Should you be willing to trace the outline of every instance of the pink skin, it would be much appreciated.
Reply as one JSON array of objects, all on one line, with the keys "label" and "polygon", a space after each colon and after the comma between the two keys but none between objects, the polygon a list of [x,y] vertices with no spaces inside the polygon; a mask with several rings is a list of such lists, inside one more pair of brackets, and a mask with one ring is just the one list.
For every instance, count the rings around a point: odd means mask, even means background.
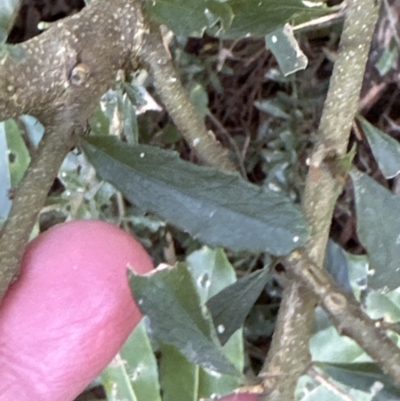
[{"label": "pink skin", "polygon": [[57,225],[39,236],[29,244],[23,258],[20,278],[9,289],[0,308],[0,401],[72,401],[100,372],[110,362],[142,317],[131,296],[126,271],[128,266],[138,273],[143,274],[153,269],[153,264],[148,254],[132,236],[110,224],[94,220],[81,220]]}]

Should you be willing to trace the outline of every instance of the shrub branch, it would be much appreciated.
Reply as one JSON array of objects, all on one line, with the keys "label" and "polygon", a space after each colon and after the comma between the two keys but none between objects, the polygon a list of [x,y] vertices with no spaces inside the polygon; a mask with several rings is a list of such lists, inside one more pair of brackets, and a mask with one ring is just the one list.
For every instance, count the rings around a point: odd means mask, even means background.
[{"label": "shrub branch", "polygon": [[158,27],[154,26],[146,35],[141,53],[143,59],[147,64],[154,80],[154,84],[157,91],[167,110],[189,145],[194,151],[201,161],[209,165],[221,168],[227,171],[236,171],[236,167],[229,158],[227,152],[216,139],[212,132],[207,131],[203,120],[195,109],[183,87],[172,63],[171,58],[164,46],[161,34]]},{"label": "shrub branch", "polygon": [[[327,286],[319,287],[324,282],[329,282],[329,278],[322,269],[334,207],[341,192],[344,175],[340,168],[342,159],[346,157],[347,146],[352,124],[357,110],[360,91],[374,28],[378,18],[379,6],[375,0],[349,0],[338,56],[333,72],[318,131],[318,141],[315,146],[310,161],[302,204],[302,209],[310,228],[310,239],[302,250],[294,253],[284,261],[285,267],[296,277],[296,281],[289,283],[285,291],[278,317],[278,324],[286,326],[294,325],[286,337],[280,337],[284,328],[276,327],[270,352],[262,373],[265,382],[266,392],[270,394],[269,400],[293,400],[297,380],[308,368],[309,355],[308,345],[315,303],[319,302],[330,313],[332,320],[338,329],[345,334],[350,334],[349,329],[344,332],[337,315],[333,314],[334,310],[332,301],[328,306],[326,295]],[[318,273],[322,281],[314,281],[312,286],[308,279],[313,275],[302,275],[302,269],[309,265],[319,266]],[[364,316],[359,305],[342,294],[340,299],[344,298],[346,305],[360,316]],[[396,353],[395,347],[384,333],[371,330],[371,339],[383,335],[388,349]],[[381,367],[398,382],[400,375],[394,378],[394,371],[389,366],[393,361],[393,357]],[[361,346],[365,346],[365,332],[361,331],[354,338]],[[301,366],[294,366],[294,356],[305,365]],[[304,285],[313,292],[299,289],[299,285]],[[274,377],[273,388],[266,379]],[[366,348],[367,353],[376,356],[370,348]],[[275,362],[280,360],[279,375]],[[380,347],[380,341],[375,341],[376,350]],[[335,300],[336,289],[332,296]],[[341,311],[340,317],[344,317]]]},{"label": "shrub branch", "polygon": [[55,24],[44,33],[24,43],[8,47],[8,53],[0,62],[0,120],[17,117],[22,114],[30,114],[38,118],[45,126],[46,134],[40,147],[22,181],[16,190],[10,214],[0,233],[0,300],[12,279],[16,277],[21,257],[33,227],[64,157],[74,142],[74,135],[85,130],[88,119],[97,105],[101,96],[113,83],[117,71],[128,66],[132,57],[137,55],[143,34],[143,20],[140,8],[140,1],[116,0],[112,2],[105,0],[98,0],[75,15]]}]

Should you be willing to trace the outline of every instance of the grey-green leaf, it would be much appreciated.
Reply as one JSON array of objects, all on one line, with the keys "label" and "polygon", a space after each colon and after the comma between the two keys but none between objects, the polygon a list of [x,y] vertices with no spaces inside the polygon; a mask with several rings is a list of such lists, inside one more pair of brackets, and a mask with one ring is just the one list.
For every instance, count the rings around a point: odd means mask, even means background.
[{"label": "grey-green leaf", "polygon": [[82,146],[89,160],[93,164],[101,178],[111,183],[124,194],[126,198],[148,212],[154,213],[187,232],[194,237],[212,246],[221,246],[236,250],[246,250],[256,252],[268,252],[275,255],[285,255],[306,242],[308,235],[308,229],[299,208],[281,193],[261,188],[244,180],[237,175],[225,173],[213,168],[195,165],[180,159],[176,153],[151,146],[140,145],[130,146],[110,137],[89,137],[82,140]]},{"label": "grey-green leaf", "polygon": [[11,26],[13,22],[13,18],[15,14],[17,7],[19,3],[19,0],[1,0],[0,15],[0,43],[4,42],[6,39]]},{"label": "grey-green leaf", "polygon": [[148,14],[160,23],[166,25],[176,34],[182,36],[200,36],[207,30],[215,35],[225,38],[241,38],[245,36],[257,36],[261,37],[288,23],[295,22],[305,22],[333,11],[321,3],[304,2],[300,0],[260,0],[234,0],[226,1],[204,0],[147,0],[146,5]]},{"label": "grey-green leaf", "polygon": [[9,158],[7,142],[6,135],[6,131],[5,122],[0,122],[0,221],[5,220],[9,212],[11,205],[11,200],[9,197],[9,190],[11,187],[11,181],[9,165]]},{"label": "grey-green leaf", "polygon": [[225,344],[229,339],[232,334],[242,326],[246,317],[268,281],[271,277],[267,268],[256,271],[230,285],[214,296],[207,302],[207,306],[211,314],[218,333],[221,344]]},{"label": "grey-green leaf", "polygon": [[399,174],[400,170],[400,146],[399,142],[387,134],[370,124],[366,119],[358,115],[358,119],[370,145],[373,154],[378,164],[383,175],[388,179],[392,178]]},{"label": "grey-green leaf", "polygon": [[9,167],[10,171],[11,183],[12,187],[16,187],[22,178],[25,172],[29,165],[30,161],[30,155],[28,149],[27,149],[20,130],[17,124],[14,120],[10,119],[6,121],[5,120],[4,125],[6,133],[7,144],[9,153]]},{"label": "grey-green leaf", "polygon": [[367,175],[356,170],[352,170],[351,175],[354,184],[357,220],[357,231],[359,239],[367,251],[370,259],[370,273],[368,277],[368,281],[371,287],[377,290],[382,288],[393,289],[400,286],[399,262],[400,260],[400,223],[398,219],[392,217],[400,215],[400,198],[393,194]]},{"label": "grey-green leaf", "polygon": [[129,283],[134,297],[140,309],[148,318],[152,334],[162,343],[174,346],[190,361],[199,365],[208,370],[239,376],[241,375],[232,364],[224,357],[213,326],[211,318],[206,308],[202,305],[191,275],[184,265],[179,265],[178,267],[161,269],[145,276],[139,276],[129,271]]},{"label": "grey-green leaf", "polygon": [[379,392],[373,399],[376,401],[392,401],[400,399],[400,389],[394,385],[375,363],[366,362],[364,363],[334,364],[322,363],[316,363],[316,365],[324,371],[328,375],[334,379],[352,388],[355,388],[367,392],[369,392],[374,383],[379,382],[383,384],[383,388]]},{"label": "grey-green leaf", "polygon": [[297,71],[305,69],[307,66],[308,60],[307,58],[300,48],[292,29],[289,24],[285,24],[284,26],[279,28],[266,36],[265,39],[266,45],[274,55],[284,76],[289,75]]},{"label": "grey-green leaf", "polygon": [[160,390],[158,376],[157,362],[147,335],[143,319],[138,326],[132,332],[118,354],[107,368],[103,372],[101,376],[109,399],[133,401],[161,401]]},{"label": "grey-green leaf", "polygon": [[146,1],[146,5],[147,11],[152,18],[156,19],[158,22],[166,25],[178,35],[187,36],[191,35],[196,36],[201,36],[204,31],[209,25],[209,21],[205,12],[206,8],[206,1],[202,0],[164,0],[160,1]]},{"label": "grey-green leaf", "polygon": [[323,3],[310,7],[310,3],[299,0],[230,0],[227,4],[231,7],[234,18],[231,25],[223,36],[231,38],[243,37],[248,35],[261,37],[288,23],[300,21],[304,22],[331,12]]}]

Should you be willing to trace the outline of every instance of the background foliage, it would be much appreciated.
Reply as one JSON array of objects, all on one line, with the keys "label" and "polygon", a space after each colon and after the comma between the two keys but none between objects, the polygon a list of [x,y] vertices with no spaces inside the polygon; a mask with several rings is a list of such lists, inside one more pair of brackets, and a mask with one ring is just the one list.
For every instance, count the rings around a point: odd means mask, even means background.
[{"label": "background foliage", "polygon": [[[167,0],[145,2],[149,16],[172,32],[169,46],[174,63],[194,105],[238,166],[240,176],[196,164],[196,157],[162,107],[146,70],[139,70],[119,81],[105,95],[89,123],[91,135],[82,139],[80,148],[72,151],[64,162],[43,210],[34,234],[66,219],[99,218],[113,222],[136,234],[158,263],[178,264],[178,269],[163,269],[150,278],[130,276],[132,293],[152,322],[146,335],[145,321],[132,334],[114,362],[100,376],[106,395],[98,388],[80,397],[154,401],[162,399],[183,401],[223,395],[251,381],[258,372],[266,356],[281,295],[273,274],[274,256],[286,255],[306,242],[309,232],[298,206],[303,191],[306,164],[315,136],[342,26],[340,7],[310,2],[263,0]],[[393,341],[399,342],[400,303],[399,298],[399,224],[395,218],[399,213],[398,183],[399,161],[397,98],[391,94],[398,66],[399,34],[388,21],[396,14],[396,4],[385,3],[374,40],[361,99],[360,115],[353,132],[351,144],[357,148],[353,168],[335,210],[325,265],[341,286],[361,301],[370,316],[391,323]],[[343,399],[347,393],[353,400],[397,400],[399,391],[354,341],[338,335],[323,311],[317,308],[315,331],[310,344],[314,365],[298,386],[297,400]],[[0,217],[5,220],[10,206],[7,188],[17,185],[29,163],[29,152],[36,146],[43,132],[40,122],[28,116],[0,123]],[[15,3],[2,0],[0,15],[0,40],[5,37]],[[372,77],[382,86],[379,96],[371,100]],[[337,15],[328,22],[299,25],[325,15]],[[274,42],[284,43],[283,47],[273,47]]]}]

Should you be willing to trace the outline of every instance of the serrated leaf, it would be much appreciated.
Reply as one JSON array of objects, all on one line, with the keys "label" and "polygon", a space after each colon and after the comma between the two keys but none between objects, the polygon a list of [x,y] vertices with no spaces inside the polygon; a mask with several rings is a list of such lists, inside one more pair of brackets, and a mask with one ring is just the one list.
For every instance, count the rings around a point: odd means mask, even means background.
[{"label": "serrated leaf", "polygon": [[210,317],[207,310],[202,306],[191,275],[185,266],[181,265],[174,268],[165,268],[144,276],[137,275],[128,271],[130,287],[140,309],[148,317],[151,333],[162,343],[176,347],[190,361],[199,365],[208,370],[216,372],[239,376],[241,375],[224,356],[220,346]]},{"label": "serrated leaf", "polygon": [[353,169],[350,174],[352,178],[354,186],[357,218],[357,233],[360,240],[367,251],[370,259],[370,269],[368,279],[369,285],[376,290],[381,289],[393,289],[400,286],[399,262],[400,258],[400,222],[392,216],[400,216],[400,198],[393,194],[367,175]]},{"label": "serrated leaf", "polygon": [[270,274],[267,268],[258,270],[239,280],[212,297],[206,304],[213,318],[214,323],[216,327],[219,338],[222,344],[225,344],[232,334],[242,326],[246,317],[268,281],[270,280]]},{"label": "serrated leaf", "polygon": [[400,145],[398,141],[372,125],[366,119],[358,115],[358,119],[370,145],[373,154],[377,162],[384,177],[388,179],[392,178],[399,174],[400,170]]},{"label": "serrated leaf", "polygon": [[363,363],[338,364],[324,363],[316,363],[316,365],[335,380],[351,387],[367,392],[369,392],[374,383],[379,382],[383,384],[383,388],[379,392],[374,398],[374,401],[392,401],[400,399],[400,388],[394,385],[375,363],[370,363],[367,362]]},{"label": "serrated leaf", "polygon": [[287,76],[297,71],[305,69],[308,63],[308,59],[307,58],[300,48],[294,35],[292,28],[289,24],[285,24],[284,26],[279,28],[266,36],[265,39],[266,45],[274,55],[284,76]]},{"label": "serrated leaf", "polygon": [[308,235],[306,224],[299,209],[281,193],[258,187],[245,181],[237,175],[225,173],[213,168],[195,165],[180,159],[176,153],[150,146],[140,145],[130,146],[110,137],[89,137],[82,140],[82,146],[89,160],[93,164],[101,178],[111,183],[124,194],[127,199],[144,210],[155,213],[203,242],[212,246],[222,246],[236,250],[246,250],[256,252],[268,252],[275,255],[285,255],[306,242]]}]

